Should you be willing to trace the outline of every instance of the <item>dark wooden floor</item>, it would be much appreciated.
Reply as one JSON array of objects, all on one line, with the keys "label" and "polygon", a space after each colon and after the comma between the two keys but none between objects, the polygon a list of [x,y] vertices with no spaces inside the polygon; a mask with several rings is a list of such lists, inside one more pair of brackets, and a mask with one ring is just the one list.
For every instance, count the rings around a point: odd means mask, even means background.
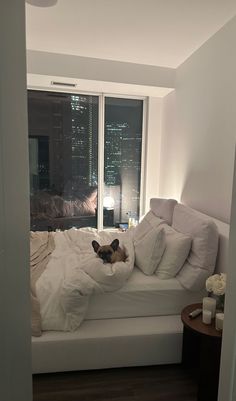
[{"label": "dark wooden floor", "polygon": [[186,370],[180,365],[165,365],[163,366],[141,367],[88,371],[72,372],[52,374],[34,375],[33,382],[34,401],[196,401],[197,386],[190,372]]}]

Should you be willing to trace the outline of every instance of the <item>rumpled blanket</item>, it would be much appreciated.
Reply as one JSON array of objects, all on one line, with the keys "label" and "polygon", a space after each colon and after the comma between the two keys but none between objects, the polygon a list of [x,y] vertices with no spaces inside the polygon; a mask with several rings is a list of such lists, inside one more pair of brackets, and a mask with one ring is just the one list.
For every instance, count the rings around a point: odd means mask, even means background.
[{"label": "rumpled blanket", "polygon": [[[92,228],[77,229],[73,228],[65,231],[53,233],[53,239],[55,247],[49,258],[43,268],[43,272],[37,280],[35,286],[37,298],[40,306],[41,322],[42,330],[51,330],[74,331],[79,327],[85,316],[89,303],[90,296],[94,293],[101,293],[111,291],[115,291],[122,287],[132,272],[134,265],[134,250],[132,238],[130,233],[120,233],[109,231],[98,231]],[[95,253],[91,244],[94,239],[102,245],[110,244],[117,237],[120,242],[120,246],[124,248],[127,258],[125,262],[117,262],[113,264],[103,262]]]},{"label": "rumpled blanket", "polygon": [[51,254],[55,248],[54,239],[54,232],[30,232],[30,265],[31,285],[30,289],[31,293],[31,330],[33,336],[40,336],[42,332],[41,321],[40,306],[39,301],[36,294],[36,283],[39,278],[44,271],[50,259]]}]

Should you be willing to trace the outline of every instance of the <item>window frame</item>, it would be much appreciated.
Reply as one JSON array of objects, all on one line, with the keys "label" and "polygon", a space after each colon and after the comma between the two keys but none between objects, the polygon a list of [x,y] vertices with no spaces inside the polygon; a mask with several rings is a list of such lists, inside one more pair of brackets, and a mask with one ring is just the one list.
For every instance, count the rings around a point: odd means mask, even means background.
[{"label": "window frame", "polygon": [[32,85],[28,85],[27,90],[41,91],[54,92],[83,95],[98,96],[98,196],[97,207],[98,205],[97,214],[97,230],[103,230],[103,211],[104,177],[104,150],[105,124],[105,98],[110,97],[126,99],[143,100],[142,127],[141,167],[140,184],[140,199],[139,203],[140,213],[140,217],[144,214],[146,206],[145,203],[145,194],[146,172],[147,168],[146,164],[147,156],[147,129],[148,107],[148,97],[142,96],[104,92],[104,93],[93,91],[89,91],[79,90],[79,88],[55,87],[50,87],[40,86],[36,87]]}]

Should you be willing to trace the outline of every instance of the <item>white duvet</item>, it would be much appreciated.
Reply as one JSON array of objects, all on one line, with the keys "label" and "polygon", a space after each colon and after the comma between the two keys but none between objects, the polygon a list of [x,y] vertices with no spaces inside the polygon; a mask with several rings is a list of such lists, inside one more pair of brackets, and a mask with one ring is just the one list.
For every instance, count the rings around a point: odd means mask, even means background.
[{"label": "white duvet", "polygon": [[[73,228],[63,232],[56,232],[54,236],[55,248],[45,270],[36,283],[36,292],[39,299],[43,330],[54,330],[73,331],[77,329],[83,320],[85,316],[89,302],[90,295],[94,293],[115,291],[122,287],[132,272],[134,265],[134,253],[133,242],[129,232],[125,233],[120,233],[105,231],[98,231],[92,228],[76,229]],[[113,264],[108,263],[104,264],[102,260],[98,258],[93,249],[91,243],[94,240],[98,241],[101,245],[110,244],[114,238],[119,238],[120,244],[125,250],[127,257],[126,262],[117,262]]]}]

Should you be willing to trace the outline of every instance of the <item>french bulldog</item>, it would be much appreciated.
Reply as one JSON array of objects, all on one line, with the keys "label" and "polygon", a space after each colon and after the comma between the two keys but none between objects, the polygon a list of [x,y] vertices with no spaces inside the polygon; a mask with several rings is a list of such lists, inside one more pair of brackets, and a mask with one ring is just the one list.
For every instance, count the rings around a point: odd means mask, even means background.
[{"label": "french bulldog", "polygon": [[94,240],[93,242],[92,240],[92,245],[95,252],[96,254],[97,252],[98,257],[102,259],[104,263],[113,263],[121,261],[125,262],[126,258],[125,252],[123,251],[119,245],[119,241],[118,239],[114,239],[111,243],[112,244],[108,245],[100,246],[98,242]]}]

